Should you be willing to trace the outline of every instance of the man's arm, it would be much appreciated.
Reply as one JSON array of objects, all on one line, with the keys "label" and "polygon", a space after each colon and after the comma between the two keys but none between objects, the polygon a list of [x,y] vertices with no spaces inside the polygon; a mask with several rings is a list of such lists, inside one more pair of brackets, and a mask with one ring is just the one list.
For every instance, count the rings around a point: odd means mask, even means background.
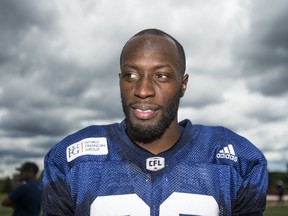
[{"label": "man's arm", "polygon": [[7,198],[6,196],[2,202],[2,206],[9,207],[15,208],[13,207],[15,207],[15,203],[11,200],[9,196],[7,196]]},{"label": "man's arm", "polygon": [[54,215],[74,215],[73,204],[70,193],[70,189],[66,181],[66,177],[64,173],[60,171],[59,167],[55,164],[54,164],[53,160],[49,160],[49,155],[45,159],[45,164],[43,181],[42,202],[43,215],[47,216]]},{"label": "man's arm", "polygon": [[263,162],[254,167],[250,172],[243,180],[242,184],[239,190],[237,195],[237,199],[233,208],[233,215],[249,215],[258,216],[263,215],[266,205],[266,200],[268,184],[268,178],[267,163]]}]

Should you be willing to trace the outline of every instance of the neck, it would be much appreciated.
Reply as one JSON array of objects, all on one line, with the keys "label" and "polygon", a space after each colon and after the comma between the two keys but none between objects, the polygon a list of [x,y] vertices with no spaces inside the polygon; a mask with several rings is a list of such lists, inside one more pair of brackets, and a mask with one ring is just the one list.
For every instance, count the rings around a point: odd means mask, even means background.
[{"label": "neck", "polygon": [[181,132],[178,124],[177,121],[175,121],[171,123],[171,125],[166,130],[162,136],[158,139],[152,141],[148,143],[138,142],[136,142],[136,144],[148,151],[156,155],[167,150],[171,148],[175,145],[179,138],[181,134]]}]

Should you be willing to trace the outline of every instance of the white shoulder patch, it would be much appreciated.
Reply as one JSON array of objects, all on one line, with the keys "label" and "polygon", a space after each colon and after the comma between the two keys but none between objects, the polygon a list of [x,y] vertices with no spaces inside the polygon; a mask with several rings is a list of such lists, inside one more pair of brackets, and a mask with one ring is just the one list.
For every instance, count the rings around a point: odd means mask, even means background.
[{"label": "white shoulder patch", "polygon": [[87,155],[104,155],[108,154],[108,152],[107,139],[104,137],[98,137],[96,138],[87,138],[82,140],[67,147],[66,152],[67,161],[69,162],[75,159],[80,156]]}]

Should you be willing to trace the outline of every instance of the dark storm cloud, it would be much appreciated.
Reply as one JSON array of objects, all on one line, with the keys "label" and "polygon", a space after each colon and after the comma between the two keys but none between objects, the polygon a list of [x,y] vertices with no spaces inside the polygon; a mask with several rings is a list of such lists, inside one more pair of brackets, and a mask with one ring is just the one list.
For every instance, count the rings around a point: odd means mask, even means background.
[{"label": "dark storm cloud", "polygon": [[14,137],[27,137],[43,135],[55,136],[65,134],[73,128],[73,124],[67,120],[59,114],[56,116],[51,114],[51,113],[31,111],[22,112],[21,113],[19,109],[17,112],[11,112],[11,115],[5,116],[1,122],[0,126],[7,136]]},{"label": "dark storm cloud", "polygon": [[[277,67],[273,68],[263,69],[263,74],[260,76],[255,76],[251,77],[248,81],[248,85],[252,91],[260,92],[265,95],[272,96],[280,96],[288,92],[288,67],[286,68],[282,67],[284,68],[278,72]],[[288,57],[287,60],[288,62]]]},{"label": "dark storm cloud", "polygon": [[[86,107],[92,110],[97,109],[93,115],[88,118],[92,119],[99,120],[120,119],[122,119],[123,113],[121,104],[121,100],[118,86],[112,86],[107,89],[106,88],[98,90],[98,94],[87,99],[82,101],[84,102]],[[95,92],[97,91],[95,88]]]},{"label": "dark storm cloud", "polygon": [[42,7],[41,2],[39,5],[39,1],[35,0],[26,0],[22,1],[14,0],[1,0],[0,15],[0,24],[2,29],[9,30],[15,30],[24,29],[31,25],[32,24],[43,25],[41,24],[47,23],[47,19],[51,21],[52,16],[47,13],[46,12],[48,4]]},{"label": "dark storm cloud", "polygon": [[[32,144],[34,146],[39,150],[40,154],[42,153],[42,156],[46,154],[47,153],[47,149],[49,149],[55,145],[57,143],[64,138],[62,135],[59,137],[48,137],[45,139],[41,139],[40,141],[38,140],[34,140]],[[77,131],[70,131],[72,133]]]},{"label": "dark storm cloud", "polygon": [[5,60],[8,58],[15,46],[25,39],[25,34],[30,31],[34,27],[43,29],[48,27],[49,29],[55,18],[55,14],[51,14],[51,11],[49,11],[49,7],[39,4],[38,1],[32,0],[19,1],[15,0],[2,0],[0,10],[0,24],[1,28],[0,41],[0,63],[3,62],[3,56]]},{"label": "dark storm cloud", "polygon": [[[0,121],[0,130],[8,137],[23,137],[50,136],[54,137],[60,135],[64,136],[68,132],[79,129],[79,121],[91,119],[95,115],[81,114],[83,118],[77,117],[67,117],[68,110],[71,112],[74,108],[76,113],[85,113],[86,110],[91,109],[98,113],[98,119],[108,119],[119,114],[119,110],[115,110],[115,105],[111,106],[111,100],[115,101],[109,91],[103,94],[108,96],[101,100],[102,95],[93,102],[91,98],[85,98],[85,94],[92,89],[96,93],[103,92],[104,82],[114,86],[116,85],[108,81],[111,80],[112,67],[103,65],[99,59],[95,59],[99,64],[92,67],[87,67],[80,64],[72,58],[61,56],[61,47],[51,48],[51,41],[58,41],[59,30],[56,22],[57,14],[55,8],[50,10],[48,5],[39,3],[39,1],[2,1],[0,9],[0,24],[1,28],[0,45],[0,55],[1,93],[0,98],[1,108],[6,110],[5,114]],[[90,44],[90,49],[97,49],[94,44]],[[115,61],[110,64],[115,66]],[[113,114],[108,114],[110,110]],[[115,75],[117,78],[117,71]]]},{"label": "dark storm cloud", "polygon": [[248,112],[246,116],[250,119],[252,120],[254,119],[258,120],[263,123],[268,123],[280,121],[284,121],[282,120],[285,119],[287,114],[285,112],[279,113],[281,112],[277,112],[272,109],[271,109],[268,107],[265,107],[261,108],[263,109],[259,108],[256,110],[252,110],[249,112]]},{"label": "dark storm cloud", "polygon": [[[5,150],[1,150],[0,154],[0,158],[6,158],[4,157],[11,158],[13,161],[13,158],[18,159],[15,161],[21,161],[23,157],[26,158],[43,157],[43,152],[39,151],[35,151],[35,149],[34,148],[32,152],[32,149],[20,150],[18,148],[17,152],[15,149],[9,149]],[[21,143],[18,144],[21,145]]]},{"label": "dark storm cloud", "polygon": [[[251,22],[250,24],[249,31],[245,36],[245,38],[238,38],[240,46],[237,49],[238,57],[244,67],[243,73],[248,78],[248,85],[251,90],[260,92],[265,95],[280,95],[288,92],[288,27],[287,23],[288,17],[288,1],[273,1],[273,6],[265,1],[254,1],[250,13]],[[261,11],[261,14],[256,12]]]}]

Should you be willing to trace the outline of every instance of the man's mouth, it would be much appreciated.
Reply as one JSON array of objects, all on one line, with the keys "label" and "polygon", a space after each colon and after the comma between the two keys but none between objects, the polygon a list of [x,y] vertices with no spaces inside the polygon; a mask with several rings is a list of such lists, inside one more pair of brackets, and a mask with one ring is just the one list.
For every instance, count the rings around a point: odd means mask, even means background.
[{"label": "man's mouth", "polygon": [[146,120],[150,119],[156,115],[159,108],[158,107],[154,105],[139,104],[135,104],[131,106],[132,110],[133,113],[135,117],[141,120]]}]

